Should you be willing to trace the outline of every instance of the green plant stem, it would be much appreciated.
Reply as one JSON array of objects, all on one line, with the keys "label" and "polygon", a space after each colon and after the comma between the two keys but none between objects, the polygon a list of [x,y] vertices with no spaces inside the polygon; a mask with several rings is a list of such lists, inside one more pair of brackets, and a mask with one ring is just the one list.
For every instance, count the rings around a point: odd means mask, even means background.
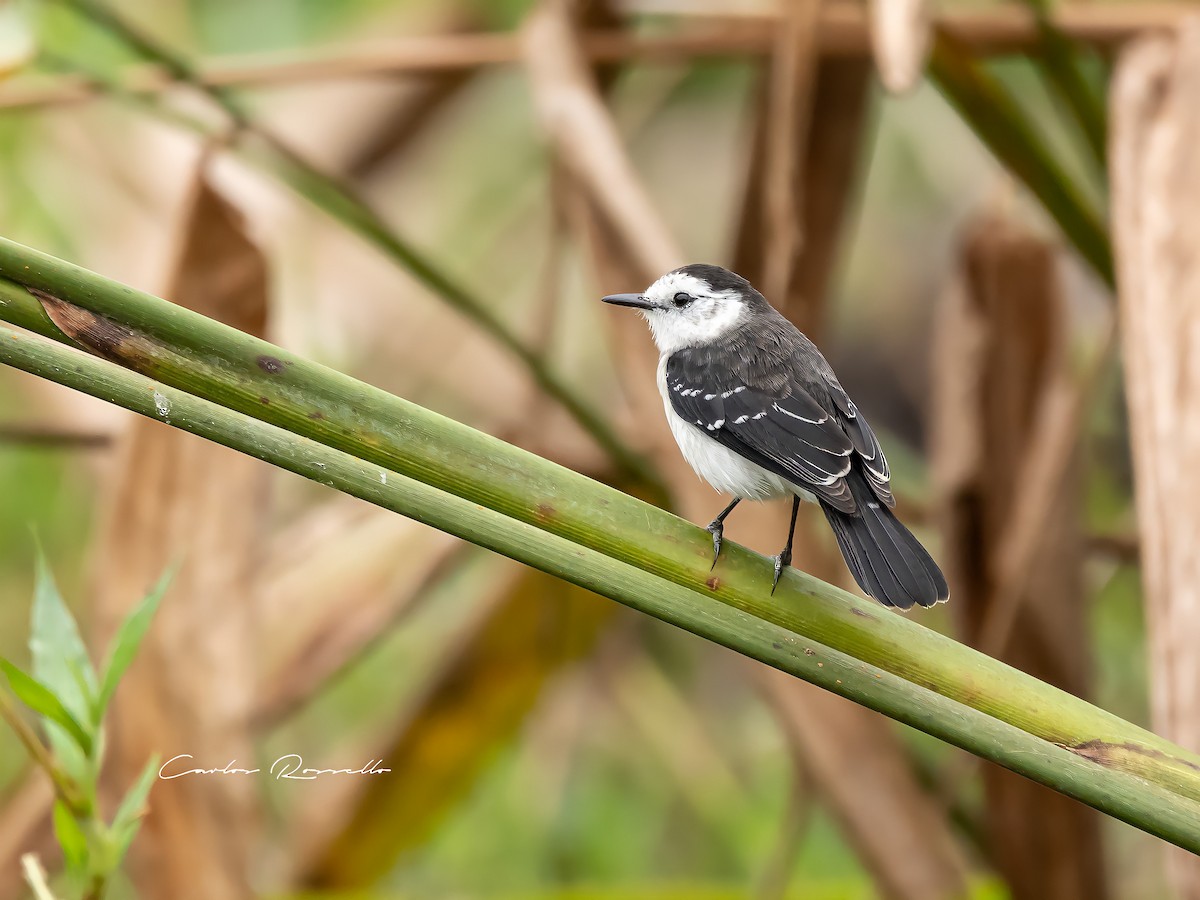
[{"label": "green plant stem", "polygon": [[51,780],[55,793],[76,817],[85,817],[91,814],[91,807],[79,789],[59,766],[33,730],[23,718],[6,690],[0,688],[0,717],[9,725],[34,763],[44,770]]},{"label": "green plant stem", "polygon": [[[1039,781],[1180,846],[1200,852],[1200,805],[1163,787],[1100,764],[794,632],[722,602],[703,587],[690,590],[488,508],[197,397],[42,338],[3,327],[0,331],[0,361],[106,400],[267,461],[275,465],[454,534],[616,600],[840,694]],[[1105,727],[1107,715],[1093,709],[1097,728]],[[984,677],[975,686],[984,693],[994,686]]]},{"label": "green plant stem", "polygon": [[1103,104],[1098,101],[1078,66],[1073,45],[1044,17],[1040,17],[1039,24],[1041,47],[1039,57],[1050,81],[1075,120],[1095,164],[1103,173],[1107,160],[1107,123]]},{"label": "green plant stem", "polygon": [[711,569],[711,538],[706,532],[644,502],[449,419],[195,313],[0,238],[0,318],[68,342],[36,301],[12,280],[59,297],[58,318],[72,329],[73,337],[94,352],[159,381],[422,482],[719,601],[1013,725],[1045,740],[1200,801],[1200,758],[1151,733],[896,614],[793,569],[786,572],[774,596],[770,595],[771,561],[729,542],[715,571]]},{"label": "green plant stem", "polygon": [[1093,209],[1008,92],[972,58],[968,49],[943,29],[936,28],[928,72],[944,95],[994,155],[1027,186],[1040,201],[1081,255],[1110,288],[1116,287],[1110,241],[1101,216]]},{"label": "green plant stem", "polygon": [[[231,140],[248,159],[276,176],[319,209],[374,246],[442,300],[471,321],[521,362],[540,389],[560,404],[624,472],[641,482],[649,493],[662,501],[667,497],[666,488],[651,464],[622,440],[610,424],[557,373],[539,353],[527,346],[490,306],[442,270],[406,240],[346,183],[312,165],[283,141],[255,121],[229,90],[204,84],[189,61],[139,30],[104,4],[89,0],[56,0],[115,36],[139,55],[163,67],[172,77],[210,98],[227,114],[236,128]],[[136,102],[139,107],[157,111],[162,107],[133,96],[111,80],[91,75],[106,91]],[[180,120],[176,114],[167,113],[177,125]]]}]

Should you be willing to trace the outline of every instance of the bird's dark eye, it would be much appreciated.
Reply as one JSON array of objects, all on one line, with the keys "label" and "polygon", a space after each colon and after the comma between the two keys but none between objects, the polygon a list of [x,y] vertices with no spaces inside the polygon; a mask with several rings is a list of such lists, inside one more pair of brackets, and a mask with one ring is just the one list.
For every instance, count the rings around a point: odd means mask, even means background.
[{"label": "bird's dark eye", "polygon": [[676,307],[684,307],[693,301],[693,297],[684,292],[679,292],[674,295],[673,302]]}]

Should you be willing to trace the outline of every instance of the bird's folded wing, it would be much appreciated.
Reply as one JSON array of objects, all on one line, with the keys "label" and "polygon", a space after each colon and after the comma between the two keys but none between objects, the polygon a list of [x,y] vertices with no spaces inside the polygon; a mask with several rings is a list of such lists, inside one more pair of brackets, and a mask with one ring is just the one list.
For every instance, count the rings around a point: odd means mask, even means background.
[{"label": "bird's folded wing", "polygon": [[841,427],[850,438],[874,494],[891,508],[896,504],[890,489],[890,468],[877,438],[869,424],[839,383],[826,383],[838,411]]},{"label": "bird's folded wing", "polygon": [[838,511],[853,512],[856,504],[844,479],[851,471],[857,445],[843,427],[837,410],[825,410],[799,383],[789,383],[785,390],[775,391],[739,383],[735,372],[715,366],[710,358],[701,365],[685,351],[671,355],[666,367],[666,388],[674,411],[684,420],[710,433],[715,439],[747,459],[810,491]]}]

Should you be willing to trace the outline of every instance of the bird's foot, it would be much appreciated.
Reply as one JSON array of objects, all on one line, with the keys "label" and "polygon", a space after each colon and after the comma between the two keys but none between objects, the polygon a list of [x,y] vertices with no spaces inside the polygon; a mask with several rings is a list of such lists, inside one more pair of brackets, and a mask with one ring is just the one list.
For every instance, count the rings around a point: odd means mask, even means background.
[{"label": "bird's foot", "polygon": [[707,526],[706,530],[712,535],[714,551],[712,566],[714,569],[719,557],[723,541],[723,523],[720,519],[716,519]]},{"label": "bird's foot", "polygon": [[784,569],[791,564],[792,556],[791,548],[787,546],[778,556],[774,557],[774,570],[771,595],[773,595],[780,579]]}]

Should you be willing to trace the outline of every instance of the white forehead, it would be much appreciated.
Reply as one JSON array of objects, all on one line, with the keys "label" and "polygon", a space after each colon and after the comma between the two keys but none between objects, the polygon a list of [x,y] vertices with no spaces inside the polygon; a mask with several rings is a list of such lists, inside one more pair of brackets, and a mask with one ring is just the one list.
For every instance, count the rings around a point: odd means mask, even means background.
[{"label": "white forehead", "polygon": [[706,281],[687,273],[674,271],[662,276],[647,289],[647,295],[654,297],[670,297],[679,292],[684,292],[694,296],[710,296],[728,292],[722,292],[714,291]]}]

